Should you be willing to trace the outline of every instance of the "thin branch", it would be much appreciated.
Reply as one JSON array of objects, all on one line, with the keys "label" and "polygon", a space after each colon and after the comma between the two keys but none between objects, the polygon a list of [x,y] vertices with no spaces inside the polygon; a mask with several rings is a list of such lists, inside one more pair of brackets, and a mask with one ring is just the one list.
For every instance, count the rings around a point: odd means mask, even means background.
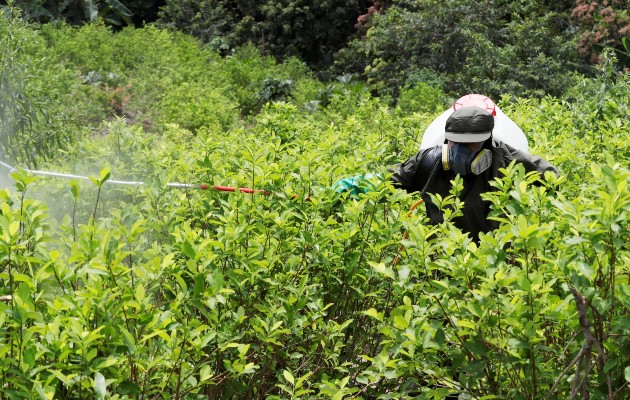
[{"label": "thin branch", "polygon": [[579,353],[578,354],[572,362],[564,369],[560,375],[556,380],[550,390],[546,397],[546,399],[550,399],[553,393],[558,385],[562,379],[571,368],[576,364],[581,361],[581,360],[585,353],[587,349],[583,346]]},{"label": "thin branch", "polygon": [[[598,354],[597,358],[605,365],[606,361],[606,357],[605,352],[600,342],[595,337],[591,331],[587,313],[588,307],[588,300],[573,287],[569,285],[569,291],[573,294],[578,312],[578,319],[584,335],[584,343],[578,354],[570,364],[566,367],[555,381],[545,399],[550,399],[553,393],[556,389],[559,383],[566,374],[573,366],[577,364],[577,370],[574,379],[572,390],[571,398],[575,397],[580,388],[583,388],[587,381],[588,376],[593,366],[585,366],[585,371],[584,376],[580,380],[581,370],[581,363],[585,357],[589,361],[592,348],[594,346]],[[609,399],[612,394],[612,390],[610,374],[606,374],[609,391]]]}]

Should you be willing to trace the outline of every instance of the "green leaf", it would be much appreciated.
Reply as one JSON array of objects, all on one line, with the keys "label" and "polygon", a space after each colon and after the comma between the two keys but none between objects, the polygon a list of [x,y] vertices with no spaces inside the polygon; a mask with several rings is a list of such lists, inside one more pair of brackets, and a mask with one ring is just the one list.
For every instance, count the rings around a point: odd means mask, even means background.
[{"label": "green leaf", "polygon": [[283,375],[286,380],[292,385],[294,385],[294,378],[292,374],[287,370],[283,370]]},{"label": "green leaf", "polygon": [[16,300],[18,300],[20,305],[30,311],[33,307],[31,296],[31,291],[29,285],[26,283],[22,283],[18,288],[17,293]]},{"label": "green leaf", "polygon": [[16,236],[16,235],[19,230],[20,226],[20,222],[18,221],[14,221],[10,223],[9,228],[9,235],[12,237]]},{"label": "green leaf", "polygon": [[114,357],[107,357],[102,361],[98,364],[96,365],[95,369],[100,370],[102,370],[112,366],[118,363],[118,358]]},{"label": "green leaf", "polygon": [[104,167],[100,172],[100,180],[101,184],[105,182],[109,179],[111,175],[110,168],[108,167]]},{"label": "green leaf", "polygon": [[117,391],[121,394],[131,394],[131,395],[139,393],[141,391],[140,387],[136,384],[130,381],[124,381],[117,386]]},{"label": "green leaf", "polygon": [[407,328],[409,325],[408,321],[402,316],[400,315],[395,315],[393,319],[393,323],[396,328],[399,329],[403,330]]},{"label": "green leaf", "polygon": [[170,342],[171,338],[170,337],[166,332],[165,330],[157,330],[147,335],[142,338],[141,343],[145,343],[148,340],[155,336],[158,336],[164,340],[168,342]]},{"label": "green leaf", "polygon": [[182,243],[182,253],[188,257],[189,258],[194,260],[196,257],[196,252],[192,245],[188,242],[186,241]]},{"label": "green leaf", "polygon": [[212,377],[213,375],[213,373],[209,365],[205,365],[201,367],[200,372],[200,382],[202,382],[206,381]]},{"label": "green leaf", "polygon": [[395,278],[395,274],[392,268],[388,267],[383,263],[378,263],[372,262],[370,261],[369,263],[374,270],[378,273],[386,276],[386,277],[394,279]]},{"label": "green leaf", "polygon": [[627,316],[622,316],[613,321],[615,325],[617,325],[623,329],[627,330],[630,329],[630,315],[625,315]]},{"label": "green leaf", "polygon": [[625,380],[630,383],[630,366],[627,366],[624,370]]},{"label": "green leaf", "polygon": [[77,200],[79,196],[80,190],[79,182],[77,180],[73,179],[69,182],[71,192],[74,200],[76,201]]},{"label": "green leaf", "polygon": [[44,387],[42,387],[40,382],[35,382],[35,389],[39,396],[40,400],[53,400],[55,395],[55,389],[48,386]]},{"label": "green leaf", "polygon": [[617,365],[619,361],[617,358],[607,360],[604,366],[604,373],[607,373]]},{"label": "green leaf", "polygon": [[595,273],[592,266],[581,261],[578,261],[577,264],[579,271],[586,277],[590,279],[594,278],[594,273]]},{"label": "green leaf", "polygon": [[29,347],[29,348],[25,350],[23,356],[23,360],[24,364],[28,366],[30,370],[35,365],[36,353],[36,349],[33,347]]},{"label": "green leaf", "polygon": [[518,283],[520,287],[523,291],[529,292],[531,289],[531,282],[526,276],[522,275],[518,278]]},{"label": "green leaf", "polygon": [[135,292],[135,296],[136,300],[141,304],[145,297],[145,292],[144,285],[141,283],[137,285]]},{"label": "green leaf", "polygon": [[485,345],[480,340],[476,339],[472,339],[464,343],[464,346],[474,354],[482,356],[485,356],[487,351]]},{"label": "green leaf", "polygon": [[436,343],[440,346],[441,346],[444,344],[445,338],[445,334],[443,329],[442,328],[438,328],[435,333],[435,337],[434,339]]},{"label": "green leaf", "polygon": [[119,329],[123,337],[125,343],[131,355],[135,354],[136,344],[135,340],[133,336],[124,326],[120,325],[119,324]]},{"label": "green leaf", "polygon": [[376,319],[380,321],[382,321],[383,315],[378,313],[378,312],[375,308],[371,308],[369,309],[361,312],[361,313],[368,316]]},{"label": "green leaf", "polygon": [[105,378],[100,372],[96,372],[95,374],[94,381],[94,388],[97,395],[100,400],[105,399],[106,393],[107,395],[106,387],[106,383]]}]

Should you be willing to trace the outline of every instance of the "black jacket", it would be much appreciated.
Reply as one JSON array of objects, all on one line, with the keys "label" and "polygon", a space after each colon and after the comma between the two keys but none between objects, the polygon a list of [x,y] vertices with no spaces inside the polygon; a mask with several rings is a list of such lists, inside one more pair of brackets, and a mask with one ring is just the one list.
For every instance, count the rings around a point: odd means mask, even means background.
[{"label": "black jacket", "polygon": [[[507,167],[513,160],[523,165],[526,172],[537,171],[543,174],[547,171],[551,171],[559,175],[558,169],[547,161],[538,156],[534,156],[514,148],[500,141],[491,138],[484,143],[484,148],[490,149],[492,153],[492,165],[479,175],[468,174],[463,177],[464,187],[459,197],[464,203],[463,216],[453,219],[454,224],[463,231],[469,232],[472,238],[477,241],[480,232],[488,232],[498,227],[498,222],[487,219],[490,209],[490,202],[481,199],[481,194],[493,189],[489,184],[495,177],[503,177],[498,169]],[[438,194],[444,197],[448,196],[451,189],[450,181],[455,178],[455,173],[443,169],[441,161],[442,153],[442,145],[422,150],[413,157],[391,169],[393,173],[392,178],[395,185],[409,192],[421,192],[426,206],[427,214],[432,224],[437,224],[443,221],[443,214],[430,200],[428,193]]]}]

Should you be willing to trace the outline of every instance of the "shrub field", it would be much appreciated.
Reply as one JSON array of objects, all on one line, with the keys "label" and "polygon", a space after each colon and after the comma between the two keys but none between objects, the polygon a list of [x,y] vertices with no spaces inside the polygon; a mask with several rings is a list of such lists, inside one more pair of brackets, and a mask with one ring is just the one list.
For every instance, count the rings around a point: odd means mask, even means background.
[{"label": "shrub field", "polygon": [[[46,25],[36,29],[4,15],[0,27],[1,62],[3,81],[2,162],[24,168],[90,177],[66,179],[0,167],[5,184],[0,199],[0,398],[13,399],[626,399],[630,397],[630,257],[629,245],[630,83],[627,75],[615,75],[612,54],[595,79],[581,79],[564,98],[495,98],[496,103],[526,132],[531,150],[558,166],[563,173],[540,187],[518,166],[509,167],[486,196],[493,204],[492,218],[501,220],[500,228],[474,243],[449,221],[461,211],[461,181],[454,181],[452,195],[435,201],[447,212],[444,224],[429,226],[422,206],[409,212],[419,195],[398,191],[386,180],[372,182],[376,189],[357,198],[331,190],[338,179],[369,172],[387,175],[387,167],[414,155],[427,125],[454,100],[429,85],[407,89],[397,107],[371,94],[370,88],[346,75],[325,84],[314,79],[306,67],[294,58],[279,64],[247,46],[223,58],[186,36],[150,27],[113,32],[97,24],[80,28]],[[213,185],[258,189],[254,194],[213,190]],[[4,40],[6,32],[25,38],[22,42]],[[114,180],[143,182],[135,185],[115,185]]]}]

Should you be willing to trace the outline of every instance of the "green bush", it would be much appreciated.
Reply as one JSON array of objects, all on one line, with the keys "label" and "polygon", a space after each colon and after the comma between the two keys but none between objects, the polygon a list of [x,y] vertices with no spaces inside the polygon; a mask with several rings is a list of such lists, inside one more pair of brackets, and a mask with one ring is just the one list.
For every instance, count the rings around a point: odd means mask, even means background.
[{"label": "green bush", "polygon": [[[340,177],[357,172],[384,172],[384,167],[417,151],[415,136],[428,124],[399,117],[376,99],[335,97],[328,106],[312,112],[288,103],[270,103],[250,119],[250,127],[221,130],[212,125],[199,128],[195,134],[171,125],[158,137],[118,122],[108,128],[113,134],[78,145],[63,163],[67,166],[75,157],[92,166],[91,181],[57,185],[16,172],[16,193],[4,192],[0,228],[4,296],[12,294],[12,301],[1,303],[2,393],[15,397],[31,392],[68,399],[100,397],[125,398],[161,395],[185,398],[379,398],[443,398],[452,393],[463,397],[566,398],[574,388],[583,397],[627,396],[628,313],[630,294],[628,283],[627,219],[630,208],[628,155],[617,143],[598,141],[601,135],[629,139],[624,120],[617,131],[615,110],[626,110],[629,98],[623,81],[603,92],[602,121],[580,136],[597,99],[587,93],[572,105],[551,98],[500,104],[529,133],[531,148],[560,166],[564,176],[537,187],[521,168],[510,167],[488,196],[502,225],[476,245],[448,222],[436,227],[427,226],[423,210],[407,215],[415,197],[395,190],[387,183],[375,182],[376,190],[359,198],[342,200],[328,188]],[[166,188],[168,181],[255,188],[272,192],[268,196]],[[66,201],[68,217],[60,222],[48,220],[46,206],[22,194],[31,192]],[[114,178],[144,179],[145,185],[122,188],[107,182]],[[437,200],[454,218],[460,205],[455,196]]]},{"label": "green bush", "polygon": [[[310,74],[304,64],[292,58],[279,65],[272,58],[261,56],[259,51],[250,46],[237,50],[232,58],[221,59],[213,51],[201,47],[198,41],[189,36],[152,27],[141,29],[127,28],[115,33],[101,25],[87,25],[81,28],[45,25],[42,30],[50,46],[57,50],[53,60],[65,65],[81,75],[83,82],[87,82],[102,100],[106,112],[119,116],[126,116],[135,121],[164,122],[165,117],[176,118],[169,122],[180,123],[184,126],[197,128],[204,123],[203,119],[218,120],[224,125],[230,122],[229,112],[246,115],[260,108],[259,97],[256,93],[263,88],[265,79],[278,79],[282,75],[297,82],[302,79],[310,79]],[[191,105],[185,100],[198,99],[200,103],[205,103],[207,98],[212,104],[199,104],[197,110],[187,109]],[[237,102],[221,111],[221,103]],[[85,103],[85,107],[93,107],[94,101]],[[198,121],[182,122],[194,117]]]},{"label": "green bush", "polygon": [[[560,168],[563,174],[539,186],[519,166],[509,166],[486,196],[501,227],[474,243],[450,222],[461,210],[462,180],[455,180],[452,196],[433,200],[445,209],[446,222],[430,227],[422,207],[410,212],[418,196],[399,191],[386,181],[373,179],[374,191],[354,198],[330,189],[339,178],[370,172],[387,176],[387,167],[416,153],[421,133],[441,109],[415,108],[420,97],[443,99],[443,92],[427,83],[432,74],[419,72],[398,109],[392,109],[389,100],[372,97],[369,87],[346,76],[325,84],[312,80],[298,61],[277,64],[253,51],[223,60],[186,37],[150,28],[103,34],[130,46],[129,54],[119,45],[108,65],[133,105],[160,122],[152,127],[129,123],[130,116],[114,116],[110,109],[95,130],[66,127],[77,138],[60,149],[41,168],[88,177],[68,181],[49,176],[36,178],[22,169],[12,173],[13,190],[0,190],[0,397],[62,399],[214,398],[229,399],[366,399],[515,398],[628,398],[630,280],[628,245],[629,181],[628,76],[616,75],[613,58],[596,79],[582,79],[566,99],[502,97],[498,105],[525,130],[533,153],[542,155]],[[79,46],[82,29],[46,26],[44,38],[29,41],[36,54],[48,46],[50,63],[61,77],[47,89],[57,111],[81,110],[80,100],[97,116],[103,93],[125,100],[81,65],[91,50]],[[292,97],[266,103],[241,122],[231,123],[239,108],[259,91],[266,78],[293,80]],[[233,186],[235,194],[213,189],[213,185]],[[312,100],[321,101],[316,107],[303,107]],[[86,101],[93,92],[99,105]],[[259,190],[253,194],[238,192],[246,188]],[[31,60],[35,72],[43,65]]]},{"label": "green bush", "polygon": [[536,1],[478,3],[480,2],[424,1],[394,1],[392,6],[374,15],[372,25],[363,38],[353,40],[347,49],[339,53],[336,61],[340,69],[357,68],[381,94],[397,97],[401,88],[410,83],[410,78],[430,71],[441,76],[445,84],[440,88],[447,93],[484,93],[497,99],[504,93],[516,96],[549,94],[557,96],[573,84],[572,74],[578,67],[573,32],[568,24],[566,12],[553,12]]},{"label": "green bush", "polygon": [[450,107],[453,102],[443,91],[432,86],[430,86],[426,83],[421,81],[414,85],[406,87],[402,90],[397,100],[397,107],[404,113],[417,112],[437,113]]},{"label": "green bush", "polygon": [[235,97],[240,106],[241,114],[246,116],[256,112],[268,101],[278,99],[271,96],[265,99],[264,91],[269,82],[292,82],[286,87],[284,101],[293,98],[299,99],[308,96],[305,92],[301,95],[295,92],[293,88],[301,86],[305,87],[315,84],[311,73],[303,62],[295,58],[289,58],[279,65],[272,57],[261,55],[260,51],[251,45],[235,49],[234,54],[222,60],[220,69],[222,78],[229,82],[231,95]]},{"label": "green bush", "polygon": [[128,28],[116,34],[103,25],[86,25],[80,28],[63,25],[58,26],[44,25],[43,32],[48,42],[56,51],[56,61],[67,65],[81,75],[83,82],[90,85],[99,93],[106,107],[106,114],[99,119],[104,120],[108,114],[138,118],[153,119],[157,116],[151,112],[160,102],[169,102],[168,97],[181,83],[212,86],[220,92],[226,88],[226,84],[221,84],[212,66],[218,59],[214,52],[200,51],[199,43],[190,37],[153,28],[139,29]]},{"label": "green bush", "polygon": [[67,126],[68,119],[64,112],[55,106],[58,98],[68,99],[65,94],[72,79],[67,70],[45,56],[39,56],[45,48],[40,36],[32,28],[21,21],[16,9],[4,6],[0,11],[0,71],[2,79],[0,81],[0,151],[6,160],[30,166],[37,166],[38,162],[54,158],[56,151],[75,139],[75,131]]},{"label": "green bush", "polygon": [[155,111],[162,123],[174,123],[192,131],[195,131],[203,126],[210,127],[214,126],[227,129],[235,122],[238,115],[236,111],[237,105],[220,92],[209,90],[207,85],[196,82],[191,83],[185,82],[170,90],[160,103],[156,105]]}]

